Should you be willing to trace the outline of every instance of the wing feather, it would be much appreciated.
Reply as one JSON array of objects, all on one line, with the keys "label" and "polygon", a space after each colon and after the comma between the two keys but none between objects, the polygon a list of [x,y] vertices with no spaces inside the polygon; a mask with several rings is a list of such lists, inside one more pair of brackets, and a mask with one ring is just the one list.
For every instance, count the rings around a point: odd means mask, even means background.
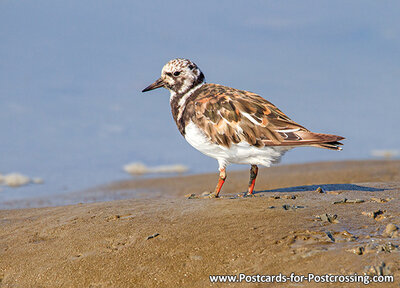
[{"label": "wing feather", "polygon": [[[345,138],[338,136],[311,132],[307,129],[292,120],[274,105],[260,96],[254,93],[235,89],[215,84],[205,84],[205,89],[199,93],[193,103],[195,112],[191,119],[214,143],[227,147],[234,143],[238,143],[244,141],[250,144],[258,147],[269,146],[292,146],[311,145],[331,149],[331,145],[336,146],[342,144],[331,144]],[[318,145],[324,143],[331,143],[326,145]]]}]

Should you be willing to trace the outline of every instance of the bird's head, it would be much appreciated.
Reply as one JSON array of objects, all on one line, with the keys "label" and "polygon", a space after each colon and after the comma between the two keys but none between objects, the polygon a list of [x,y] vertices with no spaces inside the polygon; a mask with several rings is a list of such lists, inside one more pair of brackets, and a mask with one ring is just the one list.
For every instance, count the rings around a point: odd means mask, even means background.
[{"label": "bird's head", "polygon": [[204,75],[195,63],[187,59],[178,58],[170,61],[164,66],[161,73],[161,77],[141,91],[144,92],[156,89],[162,87],[166,88],[171,91],[177,94],[183,94],[200,84],[204,82]]}]

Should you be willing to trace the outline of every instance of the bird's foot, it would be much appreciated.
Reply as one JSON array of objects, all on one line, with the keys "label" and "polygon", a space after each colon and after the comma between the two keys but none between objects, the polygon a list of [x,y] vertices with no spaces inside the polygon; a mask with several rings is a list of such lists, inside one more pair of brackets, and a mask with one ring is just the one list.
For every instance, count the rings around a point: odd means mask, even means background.
[{"label": "bird's foot", "polygon": [[201,194],[202,195],[190,194],[184,196],[188,199],[208,199],[219,198],[219,196],[214,193],[206,191]]}]

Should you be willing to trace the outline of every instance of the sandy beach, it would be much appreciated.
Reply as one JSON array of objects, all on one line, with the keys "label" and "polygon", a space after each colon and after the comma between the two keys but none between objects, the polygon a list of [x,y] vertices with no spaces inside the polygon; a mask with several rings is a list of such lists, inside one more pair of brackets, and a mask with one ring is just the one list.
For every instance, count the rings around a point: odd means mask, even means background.
[{"label": "sandy beach", "polygon": [[[394,275],[395,283],[371,284],[366,287],[398,287],[400,279],[400,201],[400,161],[350,161],[289,165],[260,169],[256,197],[244,198],[236,196],[247,189],[248,171],[228,172],[228,178],[220,199],[188,199],[191,194],[199,195],[214,188],[217,174],[207,174],[154,179],[142,179],[112,183],[86,191],[62,196],[64,203],[98,201],[105,198],[122,200],[52,207],[0,210],[0,287],[240,287],[275,287],[279,284],[255,284],[241,283],[211,284],[209,275],[237,275],[242,272],[248,275],[306,274],[379,275]],[[282,283],[279,287],[325,287],[326,283]],[[35,206],[53,205],[51,201],[39,198],[31,203]],[[361,283],[344,285],[338,282],[331,287],[361,287]]]}]

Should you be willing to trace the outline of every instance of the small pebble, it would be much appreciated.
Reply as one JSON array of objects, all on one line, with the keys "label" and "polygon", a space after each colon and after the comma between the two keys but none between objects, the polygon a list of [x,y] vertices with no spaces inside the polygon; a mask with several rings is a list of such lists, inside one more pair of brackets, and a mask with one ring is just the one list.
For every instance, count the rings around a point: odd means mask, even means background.
[{"label": "small pebble", "polygon": [[322,187],[318,187],[315,191],[315,192],[320,193],[322,193],[326,194],[326,192]]},{"label": "small pebble", "polygon": [[337,220],[337,216],[336,214],[332,215],[333,214],[325,214],[327,213],[317,216],[321,221],[326,222],[333,223],[335,224],[340,222]]},{"label": "small pebble", "polygon": [[388,242],[390,243],[387,243],[376,246],[377,252],[384,252],[391,253],[393,251],[397,251],[399,250],[399,246],[392,244],[394,243]]},{"label": "small pebble", "polygon": [[285,210],[291,210],[289,209],[294,210],[302,208],[306,208],[303,206],[293,205],[285,204],[281,206],[283,207],[282,208]]},{"label": "small pebble", "polygon": [[348,199],[346,203],[362,203],[366,201],[362,199],[350,199],[349,201]]},{"label": "small pebble", "polygon": [[358,246],[360,247],[357,247],[347,250],[348,251],[358,255],[363,255],[364,251],[365,251],[364,247]]},{"label": "small pebble", "polygon": [[340,199],[342,200],[331,202],[334,204],[340,204],[348,202],[347,201],[347,200],[345,197],[344,199]]},{"label": "small pebble", "polygon": [[387,211],[385,210],[380,210],[380,209],[375,211],[369,212],[363,211],[362,214],[363,215],[367,216],[376,220],[379,221],[385,218],[386,217],[382,215]]},{"label": "small pebble", "polygon": [[391,200],[380,198],[378,198],[372,197],[371,200],[372,201],[379,203],[385,203]]},{"label": "small pebble", "polygon": [[373,276],[381,276],[388,275],[392,274],[391,267],[387,265],[383,262],[382,261],[380,265],[372,266],[374,265],[369,266],[365,266],[365,267],[364,271],[366,275]]},{"label": "small pebble", "polygon": [[331,232],[328,231],[326,232],[325,233],[332,242],[335,242],[335,238],[333,236]]},{"label": "small pebble", "polygon": [[333,204],[337,204],[352,203],[362,203],[366,201],[362,199],[351,199],[343,198],[343,199],[336,201],[332,202]]},{"label": "small pebble", "polygon": [[394,238],[399,236],[399,229],[395,224],[391,223],[388,223],[383,233],[382,232],[382,236],[387,237]]},{"label": "small pebble", "polygon": [[159,233],[156,233],[147,237],[147,240],[154,238],[160,235]]}]

